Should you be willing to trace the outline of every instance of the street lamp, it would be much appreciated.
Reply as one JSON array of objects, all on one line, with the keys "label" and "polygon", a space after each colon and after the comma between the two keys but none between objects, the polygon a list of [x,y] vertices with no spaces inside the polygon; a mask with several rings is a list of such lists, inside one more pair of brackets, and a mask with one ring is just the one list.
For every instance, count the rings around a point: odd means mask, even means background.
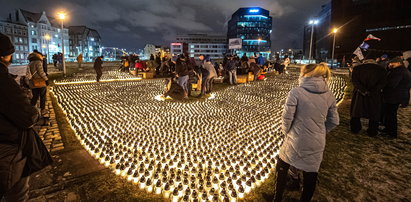
[{"label": "street lamp", "polygon": [[333,42],[332,57],[331,68],[333,68],[334,59],[335,47],[336,35],[338,31],[337,27],[336,29],[335,27],[333,30],[333,36],[334,34],[333,38]]},{"label": "street lamp", "polygon": [[46,34],[44,37],[47,42],[47,59],[51,58],[50,57],[49,49],[49,45],[51,37],[49,34]]},{"label": "street lamp", "polygon": [[310,20],[309,22],[309,26],[310,24],[312,28],[311,30],[311,34],[310,47],[309,56],[309,60],[313,59],[312,58],[312,52],[313,40],[314,26],[318,24],[320,22],[317,20]]},{"label": "street lamp", "polygon": [[66,76],[67,70],[66,71],[65,59],[64,42],[64,19],[66,18],[66,14],[62,12],[60,12],[59,14],[58,12],[58,17],[61,21],[61,30],[62,46],[62,58],[63,72],[64,76]]}]

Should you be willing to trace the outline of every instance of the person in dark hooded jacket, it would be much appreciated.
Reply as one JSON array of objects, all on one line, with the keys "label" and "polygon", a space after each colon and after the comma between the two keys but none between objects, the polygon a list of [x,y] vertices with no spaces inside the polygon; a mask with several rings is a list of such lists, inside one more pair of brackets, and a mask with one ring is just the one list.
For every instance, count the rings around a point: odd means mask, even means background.
[{"label": "person in dark hooded jacket", "polygon": [[379,122],[381,118],[382,92],[381,92],[386,83],[387,72],[384,67],[379,65],[374,62],[359,65],[354,67],[352,71],[352,83],[354,87],[350,113],[351,115],[350,126],[351,132],[356,133],[360,132],[361,128],[362,128],[360,118],[369,119],[369,126],[367,130],[367,135],[372,136],[376,136],[378,133],[378,128]]},{"label": "person in dark hooded jacket", "polygon": [[102,65],[103,63],[102,58],[103,60],[104,56],[100,56],[96,58],[94,64],[94,66],[93,66],[95,70],[97,75],[96,76],[96,81],[99,82],[100,82],[100,79],[103,73],[102,72],[102,67],[103,69]]},{"label": "person in dark hooded jacket", "polygon": [[22,131],[28,130],[38,121],[39,115],[37,109],[33,107],[25,94],[8,71],[8,67],[11,63],[13,53],[15,49],[8,36],[4,35],[0,33],[0,93],[2,96],[0,98],[0,201],[24,201],[28,200],[29,183],[28,183],[31,172],[27,172],[27,163],[28,159],[23,152],[19,145]]},{"label": "person in dark hooded jacket", "polygon": [[409,99],[408,95],[411,85],[411,75],[409,71],[404,67],[403,61],[399,56],[389,61],[388,66],[389,72],[388,70],[387,83],[383,90],[383,123],[385,127],[383,131],[387,135],[393,138],[397,138],[397,112],[400,104],[408,103]]}]

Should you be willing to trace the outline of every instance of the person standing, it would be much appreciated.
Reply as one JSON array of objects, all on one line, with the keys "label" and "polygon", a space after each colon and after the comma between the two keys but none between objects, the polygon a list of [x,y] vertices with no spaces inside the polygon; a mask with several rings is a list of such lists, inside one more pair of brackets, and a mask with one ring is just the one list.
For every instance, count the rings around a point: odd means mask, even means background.
[{"label": "person standing", "polygon": [[411,74],[405,67],[402,58],[396,57],[389,61],[388,66],[388,70],[387,83],[383,89],[383,123],[385,127],[383,131],[388,136],[396,139],[398,135],[397,130],[397,112],[400,104],[409,103],[409,99],[408,94],[411,87]]},{"label": "person standing", "polygon": [[46,109],[45,110],[46,98],[47,88],[48,82],[48,78],[43,68],[43,57],[40,53],[36,52],[32,52],[34,53],[30,53],[28,57],[29,63],[27,70],[27,75],[29,75],[30,80],[33,81],[33,80],[40,79],[44,80],[45,85],[37,86],[32,85],[30,86],[32,91],[33,96],[31,100],[31,105],[35,107],[37,103],[40,98],[40,104],[41,114],[44,115],[48,113]]},{"label": "person standing", "polygon": [[77,57],[78,67],[80,70],[81,68],[81,67],[83,60],[83,56],[81,52]]},{"label": "person standing", "polygon": [[102,68],[103,61],[102,61],[104,57],[105,56],[100,56],[96,58],[94,64],[94,66],[93,66],[95,70],[97,75],[96,77],[96,81],[99,82],[100,82],[100,79],[103,73],[102,74],[102,70],[103,66]]},{"label": "person standing", "polygon": [[286,186],[288,169],[292,166],[303,171],[303,190],[300,201],[310,201],[314,193],[319,169],[322,161],[326,138],[326,134],[328,133],[339,124],[339,117],[336,104],[336,100],[333,94],[328,88],[327,82],[332,74],[325,63],[313,64],[307,65],[301,69],[300,85],[289,92],[285,105],[282,117],[282,132],[286,134],[284,142],[280,148],[278,162],[277,160],[276,171],[277,175],[274,201],[277,202],[281,201]]},{"label": "person standing", "polygon": [[353,92],[350,111],[351,118],[350,123],[350,129],[352,133],[359,133],[362,128],[360,119],[364,118],[369,120],[369,125],[367,131],[367,135],[371,137],[378,135],[378,126],[381,119],[382,94],[382,90],[386,83],[387,72],[384,67],[379,65],[373,60],[366,60],[367,64],[361,64],[353,68],[352,73],[352,83],[354,87]]},{"label": "person standing", "polygon": [[155,71],[158,76],[160,72],[161,62],[161,52],[159,52],[156,57],[155,60],[155,64],[156,66]]},{"label": "person standing", "polygon": [[[40,147],[32,142],[27,142],[21,147],[21,140],[23,137],[23,133],[33,130],[32,127],[39,119],[39,114],[36,108],[31,106],[30,101],[11,75],[8,73],[8,67],[11,63],[13,54],[15,50],[14,46],[10,40],[9,37],[0,33],[0,94],[2,95],[0,98],[0,183],[0,201],[13,202],[27,201],[29,190],[29,178],[32,173],[41,169],[50,164],[52,160],[45,147]],[[37,149],[41,152],[45,152],[49,161],[45,161],[37,162],[39,167],[35,169],[31,166],[33,162],[33,154],[27,154],[26,145],[34,146],[31,149]]]},{"label": "person standing", "polygon": [[176,63],[176,73],[178,77],[177,82],[183,89],[184,91],[184,98],[188,99],[188,86],[189,72],[189,68],[185,57],[183,56],[185,55],[180,55]]},{"label": "person standing", "polygon": [[227,73],[228,73],[229,81],[230,84],[233,85],[237,83],[237,72],[236,72],[238,64],[237,63],[237,62],[232,55],[228,55],[228,60],[225,65],[224,68]]}]

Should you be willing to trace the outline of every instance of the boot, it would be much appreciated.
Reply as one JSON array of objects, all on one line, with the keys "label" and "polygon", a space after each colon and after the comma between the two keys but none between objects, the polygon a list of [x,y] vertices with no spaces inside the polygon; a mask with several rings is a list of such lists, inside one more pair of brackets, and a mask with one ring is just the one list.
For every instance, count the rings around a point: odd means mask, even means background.
[{"label": "boot", "polygon": [[300,200],[300,202],[310,202],[315,190],[317,179],[318,173],[314,172],[304,172],[303,175],[303,191]]},{"label": "boot", "polygon": [[283,194],[285,190],[287,181],[287,176],[288,170],[290,165],[280,159],[279,158],[277,162],[276,173],[277,173],[276,186],[274,201],[275,202],[281,202],[282,200]]}]

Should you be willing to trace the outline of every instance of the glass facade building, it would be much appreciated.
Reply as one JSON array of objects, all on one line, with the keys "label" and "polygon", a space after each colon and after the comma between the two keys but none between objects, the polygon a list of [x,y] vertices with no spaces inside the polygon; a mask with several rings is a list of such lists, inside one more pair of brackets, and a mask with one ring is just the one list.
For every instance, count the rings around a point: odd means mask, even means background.
[{"label": "glass facade building", "polygon": [[242,49],[234,51],[240,56],[245,52],[249,57],[255,53],[260,53],[264,55],[264,57],[269,57],[271,53],[271,44],[272,22],[272,18],[269,14],[269,11],[262,8],[256,7],[252,7],[248,8],[240,8],[233,14],[231,19],[228,23],[228,31],[227,35],[228,39],[237,38],[242,38]]}]

